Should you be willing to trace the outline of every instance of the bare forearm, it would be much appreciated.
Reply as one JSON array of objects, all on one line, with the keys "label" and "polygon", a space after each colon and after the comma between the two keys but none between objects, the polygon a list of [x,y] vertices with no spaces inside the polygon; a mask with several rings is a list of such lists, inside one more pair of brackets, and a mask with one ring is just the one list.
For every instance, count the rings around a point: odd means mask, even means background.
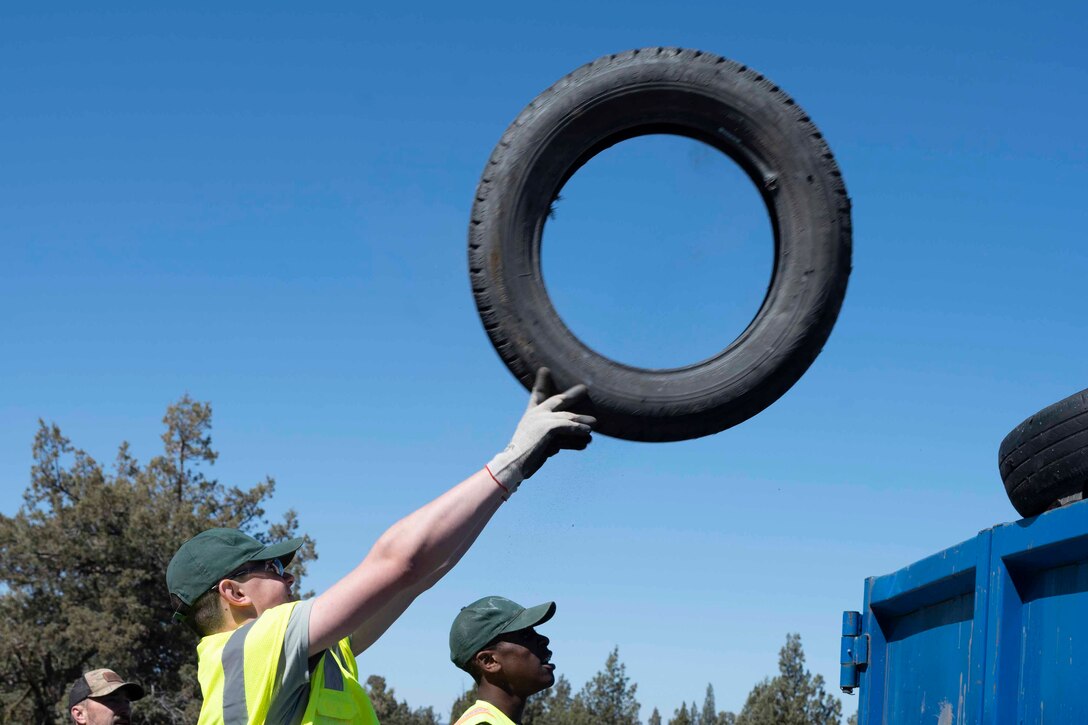
[{"label": "bare forearm", "polygon": [[369,556],[381,557],[402,564],[413,583],[422,579],[447,562],[453,554],[474,531],[476,537],[501,505],[503,492],[486,471],[482,470],[396,523],[375,544]]},{"label": "bare forearm", "polygon": [[361,564],[315,600],[311,616],[310,636],[312,653],[327,648],[350,633],[362,635],[353,648],[371,644],[404,610],[418,594],[430,586],[461,557],[502,503],[501,490],[486,471],[480,471],[395,524],[380,537]]},{"label": "bare forearm", "polygon": [[370,647],[414,601],[417,597],[435,584],[456,565],[479,536],[486,524],[486,520],[481,520],[478,524],[455,549],[447,560],[441,564],[414,586],[398,595],[387,604],[375,615],[364,622],[351,636],[353,652],[357,655]]},{"label": "bare forearm", "polygon": [[547,369],[540,369],[526,409],[509,444],[486,467],[389,528],[374,545],[361,564],[313,602],[310,618],[310,651],[315,654],[354,632],[360,638],[355,650],[368,646],[389,627],[417,595],[434,583],[460,559],[501,504],[524,479],[532,475],[548,457],[562,449],[583,449],[589,442],[594,418],[565,410],[586,396],[586,386],[575,386],[560,394],[551,394],[552,385]]}]

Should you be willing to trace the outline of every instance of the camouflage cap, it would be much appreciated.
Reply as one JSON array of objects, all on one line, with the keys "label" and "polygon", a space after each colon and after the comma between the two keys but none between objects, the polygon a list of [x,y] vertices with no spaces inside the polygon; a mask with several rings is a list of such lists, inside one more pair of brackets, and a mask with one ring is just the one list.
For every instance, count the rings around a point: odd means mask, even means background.
[{"label": "camouflage cap", "polygon": [[145,691],[139,684],[126,681],[112,670],[103,668],[89,671],[76,680],[71,689],[69,697],[69,708],[90,697],[102,697],[123,689],[129,700],[134,701],[141,699],[145,695]]}]

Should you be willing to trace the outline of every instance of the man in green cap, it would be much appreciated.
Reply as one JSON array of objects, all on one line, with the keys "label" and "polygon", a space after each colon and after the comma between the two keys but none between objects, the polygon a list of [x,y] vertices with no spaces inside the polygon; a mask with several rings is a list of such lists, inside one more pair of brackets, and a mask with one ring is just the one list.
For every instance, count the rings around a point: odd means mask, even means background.
[{"label": "man in green cap", "polygon": [[472,476],[387,529],[355,569],[311,601],[291,602],[292,577],[284,571],[303,541],[296,539],[267,546],[235,529],[209,529],[184,543],[168,565],[167,582],[177,617],[186,620],[201,637],[198,647],[198,676],[204,700],[198,725],[243,725],[336,722],[376,725],[377,719],[359,679],[354,657],[374,643],[421,592],[430,587],[458,562],[502,503],[552,455],[563,449],[584,449],[596,419],[570,411],[587,393],[581,384],[555,395],[547,369],[540,369],[525,412],[508,446]]},{"label": "man in green cap", "polygon": [[460,717],[454,725],[519,725],[528,697],[552,686],[555,680],[548,638],[536,632],[535,627],[551,619],[556,609],[554,601],[527,608],[501,596],[488,596],[474,602],[461,610],[453,622],[450,634],[450,656],[453,663],[470,674],[477,685],[478,699]]}]

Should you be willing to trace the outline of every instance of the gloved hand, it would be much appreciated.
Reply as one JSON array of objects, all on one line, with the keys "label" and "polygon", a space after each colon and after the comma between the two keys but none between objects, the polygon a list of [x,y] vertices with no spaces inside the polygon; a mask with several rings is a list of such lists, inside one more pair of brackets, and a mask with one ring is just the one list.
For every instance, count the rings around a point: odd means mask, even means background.
[{"label": "gloved hand", "polygon": [[566,410],[585,398],[588,389],[583,385],[576,385],[560,394],[554,394],[554,386],[548,368],[540,368],[530,398],[528,407],[517,427],[510,444],[487,464],[487,469],[495,480],[509,495],[516,491],[521,481],[529,477],[539,469],[546,459],[563,449],[583,450],[590,443],[592,426],[598,421],[592,416],[577,414]]}]

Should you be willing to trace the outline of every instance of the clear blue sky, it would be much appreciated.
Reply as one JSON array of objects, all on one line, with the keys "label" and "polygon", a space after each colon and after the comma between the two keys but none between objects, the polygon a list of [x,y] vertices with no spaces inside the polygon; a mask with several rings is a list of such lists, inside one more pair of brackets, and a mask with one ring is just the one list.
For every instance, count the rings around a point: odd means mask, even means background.
[{"label": "clear blue sky", "polygon": [[[782,401],[737,428],[696,441],[653,445],[598,438],[587,452],[554,461],[505,506],[463,563],[415,606],[360,662],[363,673],[381,673],[413,705],[434,705],[443,716],[467,679],[447,662],[446,633],[457,608],[480,595],[499,592],[527,604],[555,598],[559,614],[548,626],[559,670],[579,686],[618,644],[647,716],[654,705],[667,715],[714,684],[720,708],[739,709],[752,683],[772,673],[786,632],[801,632],[810,666],[836,685],[840,611],[860,608],[864,576],[886,573],[1015,516],[995,467],[999,439],[1028,414],[1087,385],[1084,300],[1087,167],[1085,3],[574,3],[547,3],[324,4],[319,11],[281,3],[165,10],[141,4],[0,11],[0,511],[13,513],[27,482],[36,419],[55,420],[77,445],[106,462],[124,439],[144,461],[156,453],[164,408],[186,392],[215,406],[216,477],[236,485],[277,477],[276,512],[293,505],[320,549],[308,583],[320,591],[353,566],[387,525],[479,467],[506,443],[526,398],[482,333],[466,279],[465,235],[474,184],[499,134],[526,103],[563,74],[602,54],[649,45],[679,45],[724,55],[759,69],[796,97],[829,138],[854,202],[854,271],[841,317],[822,356]],[[723,347],[754,313],[772,263],[767,221],[729,163],[691,142],[652,138],[620,145],[575,176],[545,237],[544,270],[559,310],[586,341],[626,363],[672,366]]]}]

